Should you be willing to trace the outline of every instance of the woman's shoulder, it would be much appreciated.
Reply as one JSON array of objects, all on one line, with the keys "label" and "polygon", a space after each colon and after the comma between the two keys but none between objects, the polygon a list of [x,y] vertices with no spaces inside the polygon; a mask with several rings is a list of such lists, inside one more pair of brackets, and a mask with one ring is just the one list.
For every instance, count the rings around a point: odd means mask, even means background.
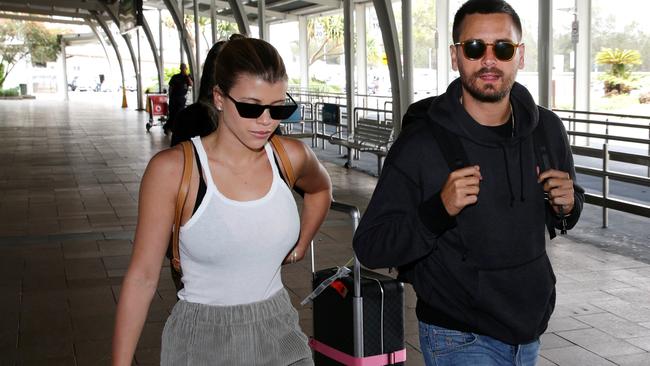
[{"label": "woman's shoulder", "polygon": [[173,147],[165,149],[155,154],[149,161],[145,174],[147,176],[151,176],[155,179],[163,180],[162,184],[173,182],[177,182],[182,173],[184,162],[184,153],[181,144],[179,144]]},{"label": "woman's shoulder", "polygon": [[281,136],[277,136],[278,141],[282,144],[293,166],[298,166],[302,164],[311,157],[314,153],[308,145],[302,141],[291,137]]},{"label": "woman's shoulder", "polygon": [[305,149],[309,149],[307,145],[301,140],[286,136],[276,135],[275,137],[281,142],[288,154],[297,154],[304,153]]}]

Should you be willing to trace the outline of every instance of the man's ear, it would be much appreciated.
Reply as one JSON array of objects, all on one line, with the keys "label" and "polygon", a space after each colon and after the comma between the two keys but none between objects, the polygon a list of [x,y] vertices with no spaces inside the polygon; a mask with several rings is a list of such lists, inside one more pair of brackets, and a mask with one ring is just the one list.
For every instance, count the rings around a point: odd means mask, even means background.
[{"label": "man's ear", "polygon": [[451,63],[452,68],[454,71],[458,71],[458,66],[457,62],[458,58],[457,53],[457,47],[454,45],[450,45],[449,47],[450,51]]},{"label": "man's ear", "polygon": [[525,46],[522,42],[522,44],[520,44],[517,51],[518,53],[517,58],[518,56],[518,68],[523,70],[525,66],[525,56],[524,58],[525,50]]}]

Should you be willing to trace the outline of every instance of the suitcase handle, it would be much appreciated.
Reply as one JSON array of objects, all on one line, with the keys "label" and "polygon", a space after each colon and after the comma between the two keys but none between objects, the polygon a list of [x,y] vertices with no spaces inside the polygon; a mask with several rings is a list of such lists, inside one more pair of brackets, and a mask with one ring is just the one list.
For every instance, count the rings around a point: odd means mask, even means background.
[{"label": "suitcase handle", "polygon": [[[361,296],[361,266],[355,253],[354,258],[353,280],[354,286],[353,309],[354,335],[354,357],[363,357],[363,299]],[[356,230],[360,221],[360,214],[359,209],[355,206],[339,202],[333,200],[330,205],[330,210],[346,213],[351,217],[353,225],[353,235]],[[315,276],[315,264],[314,243],[312,239],[310,247],[312,276]]]},{"label": "suitcase handle", "polygon": [[[355,206],[335,201],[332,201],[330,205],[330,210],[346,213],[350,216],[353,222],[353,235],[359,225],[360,217],[359,209]],[[354,255],[354,285],[355,289],[354,290],[355,296],[360,296],[360,264],[356,255]],[[312,276],[314,276],[316,271],[314,243],[313,239],[310,246],[311,265]]]}]

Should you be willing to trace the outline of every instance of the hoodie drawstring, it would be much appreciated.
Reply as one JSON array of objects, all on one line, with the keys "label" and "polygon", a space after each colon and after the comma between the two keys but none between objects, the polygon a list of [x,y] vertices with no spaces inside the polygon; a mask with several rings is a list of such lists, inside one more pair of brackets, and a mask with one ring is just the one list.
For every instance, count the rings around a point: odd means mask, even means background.
[{"label": "hoodie drawstring", "polygon": [[509,190],[510,198],[510,207],[512,207],[514,202],[514,196],[513,189],[510,177],[509,166],[506,149],[504,145],[500,144],[501,149],[503,153],[504,160],[506,169],[506,176]]},{"label": "hoodie drawstring", "polygon": [[[509,170],[509,163],[506,148],[504,144],[500,144],[504,159],[506,171],[506,175],[508,186],[510,198],[510,207],[512,207],[514,203],[515,198]],[[521,139],[518,143],[519,155],[519,162],[520,184],[520,202],[525,202],[524,191],[523,163],[522,156],[522,143]]]}]

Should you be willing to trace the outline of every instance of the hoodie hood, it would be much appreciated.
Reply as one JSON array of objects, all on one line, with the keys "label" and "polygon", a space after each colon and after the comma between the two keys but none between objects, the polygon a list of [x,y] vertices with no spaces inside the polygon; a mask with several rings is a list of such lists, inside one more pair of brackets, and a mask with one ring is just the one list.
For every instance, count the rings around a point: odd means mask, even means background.
[{"label": "hoodie hood", "polygon": [[428,111],[430,123],[437,123],[454,134],[472,141],[477,144],[492,147],[499,147],[505,144],[515,144],[531,135],[539,122],[539,112],[534,100],[525,87],[515,81],[509,96],[513,111],[515,122],[515,132],[514,137],[506,141],[494,134],[490,133],[471,117],[460,102],[460,98],[462,94],[462,86],[460,78],[456,78],[448,87],[445,93],[433,101]]}]

